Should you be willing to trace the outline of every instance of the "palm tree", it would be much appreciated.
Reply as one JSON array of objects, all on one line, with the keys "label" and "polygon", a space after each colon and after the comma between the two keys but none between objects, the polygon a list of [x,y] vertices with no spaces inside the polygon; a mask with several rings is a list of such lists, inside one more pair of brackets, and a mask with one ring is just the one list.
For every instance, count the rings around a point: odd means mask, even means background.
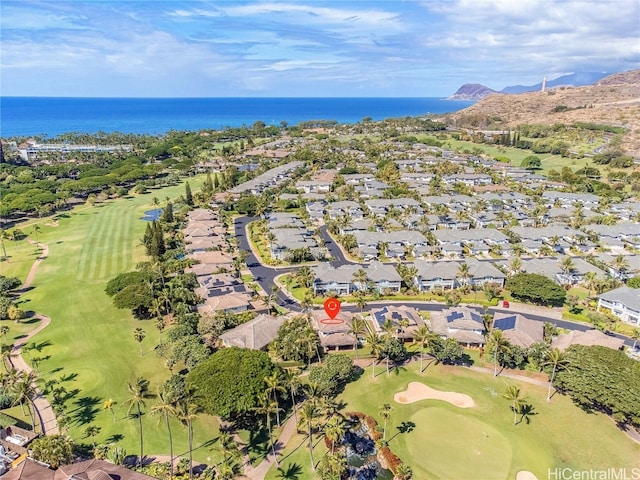
[{"label": "palm tree", "polygon": [[613,268],[615,269],[617,274],[617,278],[622,278],[629,265],[624,255],[617,255],[614,260],[612,264]]},{"label": "palm tree", "polygon": [[591,297],[593,291],[596,285],[597,280],[596,277],[596,273],[592,271],[588,271],[584,276],[584,284],[585,286],[588,290],[588,296]]},{"label": "palm tree", "polygon": [[424,372],[423,371],[423,360],[424,348],[431,332],[430,332],[429,328],[425,323],[416,330],[413,336],[413,340],[415,343],[419,343],[420,347],[420,373]]},{"label": "palm tree", "polygon": [[518,386],[513,385],[508,387],[503,394],[503,398],[504,398],[512,402],[512,406],[511,407],[514,413],[514,420],[513,422],[515,426],[517,422],[517,415],[519,411],[519,408],[523,399],[520,395],[522,395]]},{"label": "palm tree", "polygon": [[560,267],[562,271],[565,278],[565,282],[563,283],[570,283],[568,277],[571,272],[574,268],[575,266],[572,258],[568,256],[564,258],[563,258],[560,263]]},{"label": "palm tree", "polygon": [[301,388],[302,385],[298,376],[296,373],[290,370],[284,370],[284,384],[288,387],[290,394],[292,402],[293,408],[293,412],[296,424],[298,420],[297,415],[297,409],[295,397]]},{"label": "palm tree", "polygon": [[35,383],[35,378],[36,374],[32,371],[31,372],[21,371],[18,375],[12,386],[11,390],[14,395],[13,405],[20,404],[24,412],[24,404],[26,403],[29,416],[31,420],[32,429],[35,433],[35,407],[33,404],[33,400],[37,394]]},{"label": "palm tree", "polygon": [[368,273],[362,268],[360,268],[353,274],[352,279],[353,283],[356,285],[358,290],[365,290],[368,283]]},{"label": "palm tree", "polygon": [[375,377],[375,364],[379,356],[382,352],[384,347],[384,343],[380,336],[376,332],[372,332],[366,336],[366,341],[370,348],[373,356],[372,367],[372,377]]},{"label": "palm tree", "polygon": [[494,363],[494,377],[498,376],[498,368],[499,357],[510,349],[510,345],[507,339],[503,336],[503,332],[498,329],[492,329],[489,338],[489,343],[493,349]]},{"label": "palm tree", "polygon": [[158,401],[151,409],[152,414],[164,417],[167,429],[170,448],[170,468],[169,466],[170,479],[173,479],[173,460],[174,462],[173,448],[172,435],[170,423],[170,418],[176,416],[177,412],[172,398],[167,392],[163,392],[159,390],[157,395]]},{"label": "palm tree", "polygon": [[407,464],[403,463],[396,468],[395,477],[398,480],[410,480],[413,476],[413,471]]},{"label": "palm tree", "polygon": [[193,463],[192,459],[193,447],[193,422],[196,418],[201,408],[194,402],[193,391],[189,391],[186,395],[178,404],[177,414],[181,423],[187,427],[188,437],[189,459],[189,479],[193,480],[193,469],[192,471]]},{"label": "palm tree", "polygon": [[5,239],[9,239],[10,237],[8,231],[4,230],[5,229],[0,229],[0,242],[3,254],[2,258],[4,259],[8,258],[6,250]]},{"label": "palm tree", "polygon": [[324,432],[326,437],[331,443],[331,453],[333,456],[335,449],[335,445],[344,435],[346,431],[345,423],[343,418],[339,416],[334,416],[325,424],[324,428]]},{"label": "palm tree", "polygon": [[312,435],[313,431],[313,421],[321,415],[315,402],[309,400],[304,403],[300,409],[300,413],[299,422],[306,426],[308,437],[308,445],[310,456],[312,470],[315,471],[315,464],[313,456],[313,439]]},{"label": "palm tree", "polygon": [[137,412],[137,416],[139,425],[140,437],[140,467],[143,467],[143,451],[144,453],[143,444],[142,413],[142,407],[146,407],[145,400],[148,396],[149,381],[143,377],[139,377],[132,383],[128,383],[127,388],[130,395],[130,398],[125,401],[129,406],[128,411],[128,415],[134,407]]},{"label": "palm tree", "polygon": [[38,234],[41,230],[41,227],[37,224],[36,224],[32,227],[32,231],[33,233],[36,237],[36,244],[40,243],[39,242],[39,239]]},{"label": "palm tree", "polygon": [[10,361],[10,357],[12,356],[13,348],[13,344],[2,344],[0,347],[0,355],[6,372],[9,372],[13,368]]},{"label": "palm tree", "polygon": [[358,291],[355,294],[356,304],[360,309],[361,314],[367,305],[366,294],[364,291]]},{"label": "palm tree", "polygon": [[95,449],[96,445],[95,438],[95,436],[99,434],[101,430],[101,426],[91,425],[85,429],[84,433],[85,437],[91,437],[92,441],[93,448]]},{"label": "palm tree", "polygon": [[278,392],[286,393],[286,388],[282,384],[282,380],[277,370],[270,375],[265,377],[264,379],[266,386],[265,392],[269,398],[275,402],[276,406],[276,410],[275,410],[277,421],[278,428],[280,426],[280,419],[279,412],[280,410],[278,402]]},{"label": "palm tree", "polygon": [[472,278],[472,274],[471,274],[469,265],[465,262],[460,264],[457,272],[457,276],[463,281],[461,283],[464,285],[468,285],[471,278]]},{"label": "palm tree", "polygon": [[279,466],[279,464],[275,450],[272,433],[271,416],[274,412],[279,418],[279,411],[281,410],[278,406],[277,402],[271,401],[268,394],[260,398],[260,405],[255,409],[257,413],[265,415],[271,449],[274,460],[277,466]]},{"label": "palm tree", "polygon": [[142,346],[142,342],[146,336],[146,333],[142,328],[138,327],[133,331],[133,335],[135,339],[139,344],[140,351],[140,355],[143,356]]},{"label": "palm tree", "polygon": [[382,407],[381,411],[379,413],[384,422],[383,431],[383,440],[386,440],[386,432],[387,422],[391,415],[391,412],[392,408],[390,404],[384,404]]},{"label": "palm tree", "polygon": [[354,348],[356,355],[356,360],[358,360],[358,349],[359,337],[365,335],[367,330],[366,327],[366,323],[363,318],[358,316],[354,316],[352,320],[351,326],[349,330],[349,334],[353,335],[354,339]]},{"label": "palm tree", "polygon": [[550,401],[551,397],[551,390],[555,376],[558,370],[563,369],[568,365],[569,361],[568,357],[561,351],[557,348],[548,351],[546,357],[545,366],[552,366],[552,373],[549,379],[548,393],[547,397],[547,401]]},{"label": "palm tree", "polygon": [[111,412],[113,418],[114,424],[116,421],[115,412],[113,408],[115,404],[115,402],[111,399],[107,399],[103,404],[103,410],[107,410]]}]

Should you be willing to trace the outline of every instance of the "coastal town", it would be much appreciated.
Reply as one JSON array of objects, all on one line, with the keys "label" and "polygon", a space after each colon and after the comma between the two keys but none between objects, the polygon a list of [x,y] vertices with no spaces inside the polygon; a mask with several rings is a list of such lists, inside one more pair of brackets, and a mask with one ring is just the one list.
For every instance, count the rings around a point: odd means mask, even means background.
[{"label": "coastal town", "polygon": [[[416,380],[428,373],[423,365],[434,362],[446,377],[456,369],[474,370],[477,375],[535,385],[549,403],[557,390],[574,399],[566,363],[584,348],[601,348],[639,364],[640,202],[629,195],[591,188],[596,179],[545,170],[539,157],[507,162],[476,147],[454,147],[438,122],[396,121],[352,125],[327,124],[273,132],[263,140],[221,142],[223,155],[211,154],[190,163],[187,171],[154,169],[157,180],[129,180],[126,188],[87,187],[82,174],[63,173],[69,197],[51,207],[36,206],[56,223],[46,223],[48,241],[34,237],[42,230],[18,228],[25,212],[10,209],[19,196],[5,197],[3,207],[15,223],[5,238],[45,245],[59,235],[53,226],[66,221],[66,213],[124,202],[129,189],[144,210],[147,227],[142,240],[151,263],[139,263],[140,273],[117,270],[105,290],[119,309],[128,309],[141,325],[133,332],[142,356],[151,331],[144,324],[153,318],[159,335],[154,349],[171,374],[207,395],[216,374],[206,366],[219,355],[241,355],[230,363],[244,362],[242,351],[268,356],[275,368],[311,379],[305,388],[326,388],[324,403],[339,395],[354,379],[385,378],[398,369],[417,369]],[[187,474],[208,478],[271,478],[267,472],[279,469],[293,438],[324,434],[319,419],[305,427],[295,421],[305,404],[322,411],[310,390],[275,397],[275,409],[265,415],[270,437],[261,460],[251,461],[251,444],[244,446],[239,427],[232,427],[226,450],[238,451],[215,464],[194,468],[190,446]],[[35,408],[33,428],[13,423],[1,439],[8,480],[64,474],[25,458],[39,455],[30,444],[42,438],[65,438],[79,427],[66,426],[68,400],[55,390],[58,380],[32,393],[53,416]],[[376,461],[356,468],[330,462],[351,455],[347,438],[326,441],[346,447],[314,461],[314,448],[309,448],[312,470],[329,479],[335,470],[351,475],[376,470],[381,478],[410,478],[423,467],[385,443],[377,426]],[[43,145],[34,140],[24,143],[3,142],[4,155],[46,170],[82,156],[129,156],[137,150],[133,143],[95,147]],[[133,457],[139,473],[118,467],[117,443],[103,443],[99,460],[73,463],[78,472],[100,471],[134,479],[173,476],[174,453],[166,463],[144,463],[145,451]],[[395,392],[395,402],[408,405],[430,398],[474,408],[477,398],[451,390],[415,390],[415,380],[404,393]],[[224,407],[180,394],[174,408],[194,408],[232,423],[261,407]],[[632,451],[638,439],[633,410],[623,414],[624,436]],[[353,425],[353,413],[328,414],[327,424]],[[524,420],[533,405],[523,401],[513,409],[515,425]],[[517,470],[518,478],[541,478],[535,465]],[[151,297],[131,296],[139,282],[151,284]],[[349,365],[347,377],[336,377],[331,364],[344,361]],[[506,133],[485,132],[484,145],[502,141]],[[365,138],[391,130],[404,132],[401,138]],[[329,316],[322,305],[329,299],[337,299],[339,308]],[[140,377],[129,391],[149,391]],[[110,422],[103,422],[88,432],[97,436]],[[160,202],[157,188],[173,191]],[[24,292],[12,301],[14,316]],[[279,433],[270,433],[277,413]],[[12,350],[20,357],[25,341]]]}]

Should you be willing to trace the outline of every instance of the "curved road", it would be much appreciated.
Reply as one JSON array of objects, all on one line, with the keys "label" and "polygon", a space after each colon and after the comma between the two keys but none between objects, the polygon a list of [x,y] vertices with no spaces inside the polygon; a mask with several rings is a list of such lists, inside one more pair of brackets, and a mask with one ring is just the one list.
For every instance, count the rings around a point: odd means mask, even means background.
[{"label": "curved road", "polygon": [[[235,220],[234,227],[234,232],[238,242],[239,248],[248,252],[246,263],[254,278],[261,286],[265,292],[269,292],[275,283],[275,278],[284,273],[294,271],[301,267],[269,267],[262,264],[251,248],[247,235],[247,224],[260,219],[256,217],[240,217]],[[535,321],[550,322],[560,328],[569,330],[584,331],[591,330],[592,326],[529,313],[520,313],[524,316]],[[326,227],[324,226],[319,229],[326,246],[334,259],[331,263],[334,267],[355,263],[346,259],[343,253],[326,231]],[[377,306],[392,305],[397,306],[409,304],[415,308],[428,311],[440,311],[446,309],[446,305],[439,303],[419,301],[401,302],[380,301],[367,303],[371,306]],[[278,300],[279,305],[290,310],[298,312],[302,310],[297,301],[287,296],[284,292],[280,292]],[[627,346],[632,347],[633,341],[629,338],[619,334],[611,334],[617,338],[623,340]],[[359,311],[355,305],[343,305],[343,309],[353,312]],[[490,308],[489,312],[506,311],[499,308]],[[474,307],[480,311],[480,307]]]}]

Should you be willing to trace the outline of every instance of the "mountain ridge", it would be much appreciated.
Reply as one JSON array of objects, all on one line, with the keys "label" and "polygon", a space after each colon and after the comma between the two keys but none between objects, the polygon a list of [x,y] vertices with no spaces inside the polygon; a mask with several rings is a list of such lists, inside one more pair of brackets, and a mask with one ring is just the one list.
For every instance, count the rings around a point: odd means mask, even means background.
[{"label": "mountain ridge", "polygon": [[[507,86],[499,91],[478,83],[468,83],[463,85],[451,96],[447,99],[454,100],[480,100],[491,94],[496,93],[517,94],[531,92],[541,91],[543,82],[532,85],[515,85]],[[578,72],[560,76],[546,82],[546,89],[562,87],[576,87],[594,84],[612,75],[608,73],[598,72]]]}]

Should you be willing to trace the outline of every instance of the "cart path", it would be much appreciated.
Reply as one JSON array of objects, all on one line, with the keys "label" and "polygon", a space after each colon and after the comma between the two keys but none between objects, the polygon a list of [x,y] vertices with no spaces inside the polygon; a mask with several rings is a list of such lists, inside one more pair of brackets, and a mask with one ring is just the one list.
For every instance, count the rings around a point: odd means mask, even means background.
[{"label": "cart path", "polygon": [[[35,312],[32,318],[36,318],[40,320],[40,324],[23,338],[13,345],[11,355],[8,360],[16,370],[29,373],[33,370],[24,359],[22,355],[23,347],[36,335],[49,325],[51,321],[49,317]],[[36,395],[33,401],[36,416],[40,424],[42,433],[49,435],[54,435],[59,433],[56,417],[50,404],[44,396],[36,384],[34,384]],[[47,245],[28,239],[29,243],[39,245],[42,249],[42,253],[37,257],[32,266],[23,285],[19,291],[24,292],[30,288],[41,262],[47,258],[49,250]]]}]

